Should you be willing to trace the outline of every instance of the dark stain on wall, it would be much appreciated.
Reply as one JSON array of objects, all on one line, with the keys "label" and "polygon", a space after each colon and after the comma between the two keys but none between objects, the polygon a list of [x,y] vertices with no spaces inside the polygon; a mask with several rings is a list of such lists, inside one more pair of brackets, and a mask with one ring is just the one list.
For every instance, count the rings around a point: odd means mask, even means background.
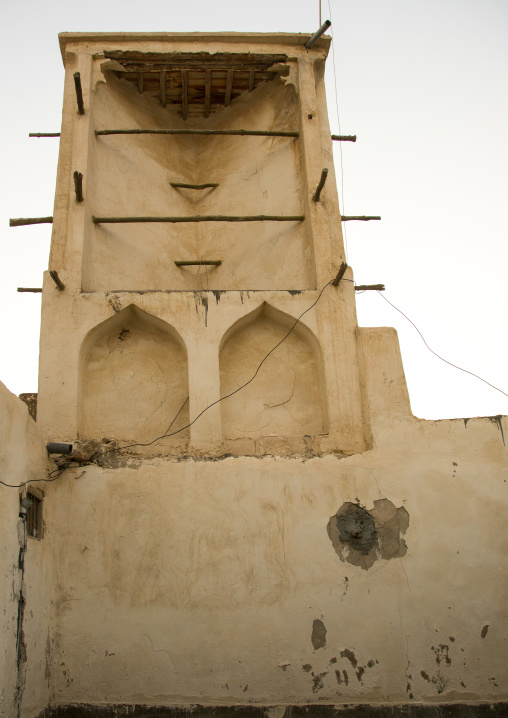
[{"label": "dark stain on wall", "polygon": [[409,525],[409,515],[404,507],[396,508],[392,502],[387,499],[375,500],[372,510],[368,510],[358,504],[346,502],[328,522],[327,531],[335,551],[341,559],[364,569],[369,569],[379,557],[386,560],[404,556],[407,551],[407,546],[402,536],[406,532]]},{"label": "dark stain on wall", "polygon": [[314,649],[317,650],[326,646],[326,628],[321,620],[317,619],[313,620],[313,625],[311,639]]}]

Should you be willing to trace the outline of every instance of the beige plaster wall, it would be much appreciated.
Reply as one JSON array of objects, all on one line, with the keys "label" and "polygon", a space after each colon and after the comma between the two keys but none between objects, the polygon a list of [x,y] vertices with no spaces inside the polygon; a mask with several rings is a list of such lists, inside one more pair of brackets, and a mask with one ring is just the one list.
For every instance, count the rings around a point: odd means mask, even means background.
[{"label": "beige plaster wall", "polygon": [[[325,390],[321,354],[318,342],[310,332],[305,333],[299,325],[288,335],[294,320],[264,304],[256,311],[245,317],[230,329],[223,340],[220,354],[221,396],[226,396],[236,391],[234,395],[221,403],[222,433],[227,438],[274,436],[288,437],[323,434],[329,429],[326,415],[327,401]],[[240,391],[237,390],[252,378],[263,360],[279,342],[283,342],[263,364],[259,372],[259,378]]]},{"label": "beige plaster wall", "polygon": [[[292,138],[152,136],[102,136],[91,140],[88,167],[88,210],[96,216],[270,215],[304,215],[298,141]],[[84,228],[83,289],[97,291],[116,289],[315,289],[315,281],[312,251],[305,222],[289,222],[94,225],[89,219]],[[99,80],[93,93],[92,122],[95,129],[134,128],[175,128],[238,129],[294,131],[298,126],[297,100],[294,87],[277,80],[264,84],[233,101],[229,107],[213,114],[206,120],[183,121],[171,108],[162,108],[156,100],[140,96],[134,87],[107,72],[107,81]],[[174,260],[222,260],[221,267],[181,268],[174,266]],[[220,187],[203,191],[171,188],[170,182],[196,183],[217,182]]]},{"label": "beige plaster wall", "polygon": [[[0,521],[2,540],[0,547],[1,576],[0,591],[0,715],[10,718],[17,716],[19,711],[28,718],[40,712],[48,703],[50,691],[49,680],[50,603],[53,589],[50,539],[46,535],[40,540],[25,537],[23,523],[19,517],[21,489],[0,486]],[[16,485],[45,477],[48,463],[43,441],[35,423],[29,415],[27,406],[0,384],[0,475],[3,482]],[[47,526],[47,497],[51,495],[51,484],[33,483],[47,494],[43,501],[43,517]],[[20,643],[19,670],[17,644],[18,638]],[[22,615],[18,621],[20,606]]]},{"label": "beige plaster wall", "polygon": [[[415,420],[402,396],[403,374],[393,330],[362,330],[370,351],[364,360],[366,397],[383,396],[383,405],[371,402],[373,449],[351,457],[233,457],[217,461],[154,459],[108,470],[93,466],[78,481],[70,471],[61,479],[53,526],[63,539],[56,549],[58,575],[53,687],[54,702],[141,703],[289,704],[307,702],[444,702],[507,699],[507,670],[504,658],[506,628],[505,524],[508,465],[504,437],[508,429],[506,418],[436,421]],[[351,550],[338,554],[328,537],[327,524],[346,501],[372,509],[381,498],[408,513],[409,525],[402,539],[408,549],[389,561],[373,548],[369,569],[355,564]],[[316,620],[326,628],[325,643],[312,640]]]},{"label": "beige plaster wall", "polygon": [[[26,678],[27,716],[40,695],[56,703],[263,704],[495,700],[507,698],[504,650],[506,592],[504,523],[507,474],[505,417],[428,422],[412,417],[395,330],[358,328],[351,268],[337,288],[328,286],[314,308],[321,289],[336,275],[343,253],[323,84],[327,40],[309,54],[298,37],[124,35],[63,38],[66,82],[50,268],[57,269],[67,288],[60,293],[46,273],[43,290],[38,426],[43,438],[55,441],[96,438],[152,440],[166,430],[187,395],[180,422],[202,415],[183,436],[111,454],[108,468],[96,464],[68,469],[46,492],[46,536],[38,545],[40,562],[25,573],[35,608],[28,655],[38,656],[47,638],[47,604],[51,600],[50,688],[37,694],[43,663]],[[99,121],[164,127],[180,121],[100,72],[106,42],[110,48],[157,51],[208,50],[286,52],[292,56],[289,78],[259,89],[209,120],[207,126],[298,125],[299,142],[242,139],[242,156],[233,140],[131,139],[94,137]],[[305,213],[305,224],[282,229],[274,242],[271,227],[241,229],[151,227],[93,228],[91,214],[184,213],[275,208],[282,197],[289,213]],[[364,555],[341,538],[337,517],[350,507],[375,524],[380,540]],[[224,251],[228,265],[195,277],[170,267],[175,247],[186,252]],[[278,360],[267,362],[250,388],[221,404],[214,403],[243,379],[290,325],[305,312],[296,330],[281,347]],[[208,181],[214,171],[222,185],[197,203],[167,187],[170,179]],[[86,112],[77,116],[72,75],[81,72]],[[73,201],[72,171],[85,174],[85,203]],[[331,170],[321,203],[311,201],[323,166]],[[11,566],[16,547],[9,543],[6,562]]]},{"label": "beige plaster wall", "polygon": [[[131,306],[95,328],[87,337],[82,351],[81,402],[82,423],[81,436],[85,438],[95,438],[104,436],[131,441],[149,441],[155,436],[165,432],[180,430],[189,423],[188,397],[189,393],[186,349],[180,337],[165,323]],[[190,432],[186,429],[180,433],[179,442],[188,440]]]},{"label": "beige plaster wall", "polygon": [[[252,292],[86,293],[76,294],[53,290],[51,279],[46,276],[42,320],[38,423],[52,440],[71,441],[78,435],[84,438],[132,438],[123,431],[127,428],[120,420],[119,428],[102,423],[93,428],[87,418],[85,431],[84,414],[97,411],[95,388],[88,398],[80,388],[84,386],[91,336],[98,326],[114,317],[121,333],[121,313],[132,305],[139,309],[137,317],[145,317],[147,324],[160,320],[167,331],[179,336],[187,354],[189,408],[184,410],[193,418],[221,397],[220,358],[221,347],[233,326],[256,312],[266,303],[275,314],[279,311],[287,328],[319,298],[317,292]],[[316,307],[303,316],[296,335],[315,366],[313,378],[302,370],[304,393],[321,409],[306,429],[309,416],[296,419],[304,430],[292,428],[292,436],[305,434],[313,436],[313,450],[349,453],[364,449],[366,445],[366,430],[363,424],[359,357],[355,331],[357,327],[352,282],[344,282],[337,288],[328,286]],[[216,406],[206,412],[190,430],[191,451],[213,455],[225,453],[290,453],[305,450],[303,442],[273,442],[268,435],[276,432],[264,428],[265,420],[259,417],[251,435],[246,434],[241,442],[227,443],[231,436],[221,428],[221,406]],[[112,401],[104,410],[117,418],[126,411],[139,426],[155,411],[150,429],[153,439],[167,431],[170,420],[157,416],[157,376],[150,373],[151,359],[145,368],[154,381],[151,390],[154,402],[145,407],[142,403],[129,403],[127,410],[125,396],[131,391],[134,396],[143,373],[128,372],[121,392],[114,393],[111,385],[107,395]],[[280,398],[280,385],[270,380],[268,364],[260,373],[266,404],[277,404]],[[71,343],[59,329],[64,315],[68,333],[74,337]],[[175,443],[158,445],[157,452],[174,452]],[[163,410],[178,411],[179,391],[174,395],[174,401]],[[270,446],[264,448],[252,439],[257,436],[268,437]],[[235,369],[224,387],[228,388],[240,378]],[[246,370],[252,363],[248,350],[244,357]],[[291,344],[291,338],[281,346],[283,354]],[[259,345],[271,349],[261,335]]]}]

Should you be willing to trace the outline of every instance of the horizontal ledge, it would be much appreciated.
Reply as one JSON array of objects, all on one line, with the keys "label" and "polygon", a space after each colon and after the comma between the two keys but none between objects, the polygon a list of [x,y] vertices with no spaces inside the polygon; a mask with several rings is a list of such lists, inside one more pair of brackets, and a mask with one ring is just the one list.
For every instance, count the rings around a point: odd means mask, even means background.
[{"label": "horizontal ledge", "polygon": [[239,130],[217,130],[195,129],[120,129],[118,130],[95,130],[96,136],[105,135],[155,134],[164,135],[202,135],[206,136],[217,135],[256,136],[279,137],[300,137],[298,132],[275,131]]},{"label": "horizontal ledge", "polygon": [[191,184],[170,182],[170,186],[174,188],[180,188],[200,190],[208,188],[214,188],[219,186],[219,183]]},{"label": "horizontal ledge", "polygon": [[331,138],[334,141],[345,141],[356,142],[358,136],[354,135],[332,135]]},{"label": "horizontal ledge", "polygon": [[385,289],[385,285],[383,284],[377,284],[375,285],[355,285],[354,289],[356,290],[354,291],[362,291],[371,290],[384,291]]},{"label": "horizontal ledge", "polygon": [[38,138],[45,137],[60,137],[60,133],[29,133],[29,137],[34,137]]},{"label": "horizontal ledge", "polygon": [[9,220],[9,226],[12,227],[28,225],[49,223],[53,223],[53,217],[40,217],[38,218],[18,218]]},{"label": "horizontal ledge", "polygon": [[196,261],[175,261],[174,264],[179,267],[188,266],[199,266],[203,265],[220,266],[223,262],[220,260],[200,260]]},{"label": "horizontal ledge", "polygon": [[280,293],[287,293],[293,295],[307,294],[316,296],[318,290],[314,289],[255,289],[251,288],[237,289],[177,289],[170,289],[160,288],[158,289],[110,289],[101,291],[87,290],[80,290],[80,294],[85,295],[104,295],[108,296],[112,294],[129,293],[145,294],[152,293],[180,294],[187,295],[199,293],[209,293],[213,294],[234,293],[240,294],[245,293],[263,293],[267,294]]},{"label": "horizontal ledge", "polygon": [[341,219],[343,222],[346,221],[351,221],[355,220],[360,221],[381,220],[381,216],[342,216]]},{"label": "horizontal ledge", "polygon": [[224,222],[269,221],[303,221],[306,216],[268,216],[264,215],[254,216],[229,216],[215,215],[203,216],[198,215],[194,216],[170,217],[156,217],[150,216],[146,217],[92,217],[92,221],[96,224],[111,223],[161,223]]},{"label": "horizontal ledge", "polygon": [[28,288],[18,287],[16,292],[27,293],[42,293],[42,288]]}]

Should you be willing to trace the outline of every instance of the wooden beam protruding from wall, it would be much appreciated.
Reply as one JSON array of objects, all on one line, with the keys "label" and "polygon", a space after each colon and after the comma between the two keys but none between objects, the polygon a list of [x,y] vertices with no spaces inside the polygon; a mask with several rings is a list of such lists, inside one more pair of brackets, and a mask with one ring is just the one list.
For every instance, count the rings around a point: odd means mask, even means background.
[{"label": "wooden beam protruding from wall", "polygon": [[83,176],[81,172],[75,171],[73,174],[76,202],[83,202],[83,197],[82,182]]},{"label": "wooden beam protruding from wall", "polygon": [[328,168],[324,168],[322,171],[321,175],[320,180],[316,189],[316,191],[313,197],[313,202],[318,202],[320,199],[321,192],[325,184],[328,174]]},{"label": "wooden beam protruding from wall", "polygon": [[80,73],[76,72],[73,76],[74,80],[76,95],[78,109],[78,113],[83,116],[85,112],[84,109],[82,90],[81,84]]},{"label": "wooden beam protruding from wall", "polygon": [[50,270],[49,273],[51,277],[60,291],[63,291],[65,288],[65,286],[59,277],[58,272],[55,270]]},{"label": "wooden beam protruding from wall", "polygon": [[332,285],[334,286],[338,286],[344,274],[348,267],[347,263],[346,262],[342,262],[337,275],[333,281],[332,280]]},{"label": "wooden beam protruding from wall", "polygon": [[364,221],[377,220],[381,220],[381,216],[342,216],[341,219],[343,222],[348,221]]},{"label": "wooden beam protruding from wall", "polygon": [[53,223],[53,217],[40,217],[38,218],[15,218],[9,220],[9,226],[12,227],[37,224]]},{"label": "wooden beam protruding from wall", "polygon": [[47,137],[60,137],[60,133],[29,133],[29,137],[34,137],[38,138]]}]

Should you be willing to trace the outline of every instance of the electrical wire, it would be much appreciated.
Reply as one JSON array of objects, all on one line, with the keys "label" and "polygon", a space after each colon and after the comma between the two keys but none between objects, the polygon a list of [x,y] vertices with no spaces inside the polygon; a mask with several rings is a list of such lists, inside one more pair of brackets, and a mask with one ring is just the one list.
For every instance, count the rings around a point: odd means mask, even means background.
[{"label": "electrical wire", "polygon": [[476,374],[452,363],[442,357],[433,350],[427,343],[421,332],[416,325],[408,316],[385,297],[380,291],[376,290],[379,295],[389,304],[404,317],[407,321],[411,323],[418,333],[429,351],[442,361],[449,365],[478,379],[508,397],[508,394]]},{"label": "electrical wire", "polygon": [[[191,427],[203,414],[214,406],[236,394],[250,384],[256,377],[263,365],[272,353],[288,338],[304,315],[316,306],[326,289],[334,280],[332,279],[324,285],[315,301],[305,310],[300,314],[284,337],[266,354],[249,380],[233,391],[221,397],[201,411],[190,423],[171,433],[167,432],[151,441],[144,443],[138,442],[96,453],[90,458],[87,465],[93,461],[113,452],[117,452],[138,446],[148,447],[165,438],[171,437]],[[417,326],[408,316],[385,297],[380,291],[376,290],[379,295],[408,321],[417,331],[428,350],[443,362],[478,379],[508,397],[508,394],[476,374],[454,364],[445,359],[431,349]],[[49,478],[37,479],[31,479],[16,485],[8,484],[0,480],[0,484],[10,488],[20,488],[25,485],[37,482],[52,482],[59,478],[70,466],[73,461],[69,461],[63,468],[54,470],[48,474]],[[174,423],[183,408],[183,405],[169,427],[169,429]],[[355,282],[353,280],[342,278],[341,281]],[[76,479],[81,477],[85,472],[84,470]],[[184,403],[188,402],[188,397]]]},{"label": "electrical wire", "polygon": [[[20,488],[28,484],[31,484],[37,482],[51,482],[57,480],[69,467],[72,462],[68,462],[62,469],[56,469],[49,473],[49,478],[35,479],[31,479],[16,485],[9,484],[4,482],[0,480],[0,484],[12,488]],[[84,470],[76,479],[81,477],[85,472]],[[56,473],[54,477],[51,476]]]},{"label": "electrical wire", "polygon": [[[335,98],[335,102],[338,126],[338,132],[341,136],[341,129],[339,108],[338,99],[338,90],[336,68],[336,62],[334,46],[335,45],[334,40],[333,21],[330,0],[328,0],[329,16],[331,23],[331,34],[332,40],[331,44],[332,50],[332,59],[334,79]],[[341,174],[341,202],[342,200],[341,214],[345,216],[344,189],[344,181],[343,160],[342,143],[339,141],[339,150]],[[342,225],[344,240],[345,258],[347,263],[348,259],[347,228],[343,223]]]},{"label": "electrical wire", "polygon": [[214,402],[203,409],[190,423],[171,433],[166,433],[149,442],[144,443],[138,442],[115,448],[94,455],[90,460],[99,458],[112,452],[116,452],[138,446],[148,447],[165,438],[171,437],[191,427],[203,414],[214,406],[236,394],[250,384],[256,377],[263,365],[269,357],[290,335],[305,314],[315,307],[321,298],[325,290],[333,282],[333,278],[325,284],[321,290],[316,300],[305,310],[300,314],[284,337],[266,354],[249,380],[233,391],[221,397]]},{"label": "electrical wire", "polygon": [[[258,366],[252,377],[242,385],[233,391],[217,400],[203,409],[190,423],[171,433],[167,432],[151,441],[145,443],[137,442],[120,447],[116,447],[103,452],[95,452],[86,465],[110,453],[120,451],[138,446],[150,446],[163,439],[171,437],[191,427],[203,414],[214,406],[237,393],[250,384],[256,377],[263,365],[269,357],[290,335],[305,314],[315,307],[321,298],[325,290],[334,281],[332,279],[324,285],[315,301],[305,310],[300,314],[284,337],[267,353]],[[0,481],[0,484],[12,488],[19,488],[29,483],[38,482],[50,482],[59,478],[70,466],[72,462],[68,462],[61,470],[57,469],[50,473],[48,478],[29,480],[17,485],[13,485]],[[187,398],[169,428],[173,425],[188,399]],[[84,472],[75,478],[79,478],[86,472]],[[55,472],[59,472],[53,478],[52,476]]]}]

